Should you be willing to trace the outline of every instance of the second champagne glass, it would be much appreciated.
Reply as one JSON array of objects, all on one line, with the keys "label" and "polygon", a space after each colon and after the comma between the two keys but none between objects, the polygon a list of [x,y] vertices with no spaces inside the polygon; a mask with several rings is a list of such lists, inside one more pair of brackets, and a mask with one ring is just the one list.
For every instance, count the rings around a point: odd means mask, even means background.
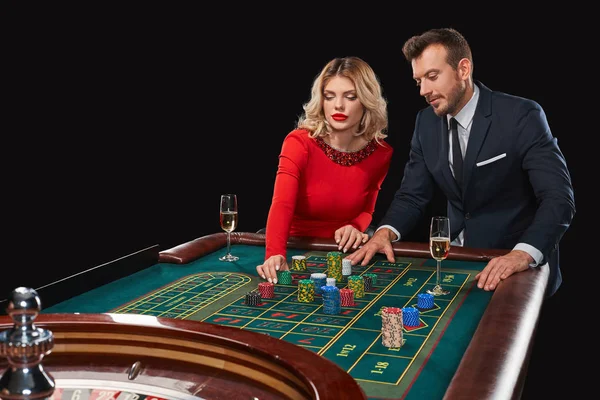
[{"label": "second champagne glass", "polygon": [[429,246],[431,255],[437,261],[436,276],[436,284],[433,289],[426,291],[434,296],[445,295],[449,293],[449,291],[442,288],[441,283],[441,261],[447,258],[450,248],[450,222],[448,217],[440,216],[434,216],[431,221],[430,230],[430,241]]},{"label": "second champagne glass", "polygon": [[231,262],[239,260],[240,258],[231,254],[231,239],[230,241],[231,232],[236,229],[238,222],[238,215],[237,196],[234,194],[221,194],[220,211],[220,222],[221,228],[227,233],[227,254],[219,258],[219,260],[224,261]]}]

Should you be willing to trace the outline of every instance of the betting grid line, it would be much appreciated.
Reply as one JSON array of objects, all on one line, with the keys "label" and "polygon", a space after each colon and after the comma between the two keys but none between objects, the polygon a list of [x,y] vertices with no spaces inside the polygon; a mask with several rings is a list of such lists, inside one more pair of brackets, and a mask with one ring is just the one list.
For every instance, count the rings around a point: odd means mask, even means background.
[{"label": "betting grid line", "polygon": [[[316,336],[330,338],[329,342],[323,346],[309,346],[322,349],[317,353],[321,355],[337,342],[338,337],[348,330],[365,312],[371,308],[371,305],[367,305],[367,307],[361,310],[353,317],[337,316],[339,318],[350,320],[341,328],[337,325],[329,325],[321,323],[318,324],[305,321],[322,308],[322,304],[310,312],[293,311],[298,314],[306,314],[304,318],[300,321],[288,322],[294,326],[286,331],[280,338],[281,339],[291,333],[299,335]],[[312,332],[310,335],[299,332],[292,331],[302,325],[307,325],[323,327],[328,327],[341,330],[333,336],[316,335]],[[281,322],[281,320],[261,317],[265,314],[284,302],[291,297],[297,294],[297,289],[292,292],[280,300],[272,303],[274,304],[260,314],[254,317],[244,317],[250,319],[247,323],[239,327],[243,329],[256,320],[275,322]],[[373,299],[368,302],[373,303],[389,290],[409,269],[412,264],[410,261],[409,263],[389,263],[395,268],[403,268],[395,278]],[[323,262],[327,260],[324,257],[314,256],[315,260],[308,260],[311,261]],[[362,275],[375,266],[377,262],[374,262],[359,275]],[[223,315],[228,315],[228,314],[220,312],[229,306],[228,304],[216,313]],[[270,329],[264,329],[266,332]],[[399,267],[398,264],[404,265]],[[209,315],[206,319],[211,318]],[[241,300],[241,296],[238,300]]]},{"label": "betting grid line", "polygon": [[[273,304],[258,315],[253,317],[243,317],[249,319],[249,321],[243,325],[237,326],[241,329],[245,328],[254,321],[260,321],[281,322],[280,320],[268,318],[262,318],[262,316],[295,295],[297,295],[297,288],[293,291],[288,294],[288,295],[277,301],[272,302]],[[286,332],[279,338],[281,339],[301,324],[318,310],[323,307],[320,305],[311,312],[293,311],[298,314],[307,314],[302,321],[296,322],[294,326]],[[232,304],[227,304],[219,310],[203,319],[202,322],[216,314],[227,316],[239,317],[239,315],[230,315],[222,311]],[[269,329],[252,328],[255,329],[269,331]],[[235,302],[239,301],[245,297],[241,296]],[[333,328],[339,328],[336,326],[329,326]],[[314,326],[318,324],[310,324]],[[320,324],[320,326],[324,326],[324,324]],[[325,338],[329,336],[321,336]],[[318,256],[314,257],[318,259]]]},{"label": "betting grid line", "polygon": [[[340,326],[334,325],[329,325],[321,323],[318,324],[305,321],[322,308],[321,304],[310,312],[294,311],[294,313],[306,315],[302,320],[293,322],[287,321],[285,322],[294,325],[278,338],[282,339],[290,333],[301,335],[307,335],[300,332],[291,332],[295,329],[302,325],[307,325],[323,327],[328,327],[339,330]],[[297,289],[277,301],[273,302],[273,304],[257,316],[243,318],[248,318],[248,322],[243,325],[238,326],[241,330],[255,321],[260,321],[281,322],[281,320],[262,317],[267,313],[274,309],[279,305],[283,303],[292,296],[297,295],[298,291]],[[343,319],[349,318],[349,322],[336,334],[332,336],[330,340],[326,345],[322,347],[318,354],[321,354],[328,349],[331,345],[335,343],[338,336],[349,329],[359,317],[361,317],[367,309],[371,309],[368,304],[367,307],[357,313],[354,317],[338,316]],[[393,281],[389,283],[384,291],[375,297],[373,301],[377,299],[391,288],[396,281],[407,271],[412,263],[401,263],[406,265],[403,270],[399,274]],[[233,316],[222,311],[231,305],[229,304],[223,307],[212,315],[208,316],[202,320],[204,321],[216,314],[227,316]],[[323,262],[326,261],[326,257],[315,256],[311,256],[315,258],[309,261]],[[360,275],[368,271],[371,268],[367,267]],[[312,333],[309,336],[318,336]],[[243,297],[242,295],[237,301],[241,300]],[[394,268],[398,267],[395,262]],[[268,332],[270,329],[263,329]],[[252,328],[259,330],[261,328]],[[320,336],[321,337],[330,337],[328,336]],[[313,347],[321,347],[319,346],[310,346]],[[376,264],[375,261],[372,266]]]},{"label": "betting grid line", "polygon": [[[243,317],[249,319],[249,322],[243,325],[235,326],[241,329],[247,327],[251,323],[257,320],[265,320],[275,322],[280,322],[279,320],[267,318],[261,318],[261,316],[271,310],[277,305],[283,302],[293,295],[293,294],[297,292],[292,292],[286,296],[282,299],[276,302],[273,302],[273,305],[266,309],[258,315],[253,317]],[[209,315],[201,320],[204,321],[209,318],[210,318],[216,314],[227,316],[239,317],[239,315],[234,315],[223,312],[224,309],[228,308],[232,304],[227,304],[217,311],[211,315]],[[240,296],[234,303],[241,300],[245,298],[245,296]]]},{"label": "betting grid line", "polygon": [[[400,278],[406,274],[410,267],[411,263],[407,263],[406,267],[389,283],[387,285],[385,289],[383,290],[369,302],[367,306],[357,313],[350,322],[335,335],[322,349],[318,354],[321,355],[337,342],[337,340],[341,335],[349,330],[355,322],[367,312],[383,295],[389,291]],[[377,263],[376,261],[367,268],[359,275],[362,275]]]},{"label": "betting grid line", "polygon": [[[258,315],[253,317],[244,317],[250,319],[246,324],[237,327],[241,329],[246,327],[254,321],[267,321],[280,323],[282,321],[280,320],[262,317],[264,315],[286,301],[286,300],[295,295],[297,295],[297,289],[275,302]],[[316,324],[308,322],[304,322],[308,318],[315,314],[318,310],[322,308],[322,305],[318,305],[314,310],[310,312],[295,311],[293,313],[305,315],[305,316],[302,320],[293,322],[285,321],[288,323],[293,324],[292,328],[287,330],[280,338],[281,339],[291,332],[300,325],[329,326],[325,324]],[[226,315],[227,316],[231,314],[220,312],[231,305],[226,305],[214,314]],[[329,327],[337,329],[339,326],[330,325]],[[208,315],[203,321],[213,316],[212,315]],[[243,297],[238,298],[239,302]],[[320,336],[317,335],[311,334],[311,336]],[[264,329],[265,331],[269,331],[269,329]],[[346,317],[342,316],[342,318],[350,318]],[[256,330],[260,328],[252,328]],[[322,337],[330,337],[328,336],[321,336]]]},{"label": "betting grid line", "polygon": [[[266,313],[277,309],[277,306],[283,303],[297,292],[292,292],[279,301],[274,301],[272,305],[259,315],[253,317],[247,316],[241,316],[251,321],[243,325],[233,326],[235,327],[243,329],[253,322],[259,320],[279,323],[283,321],[279,319],[261,317]],[[231,304],[227,304],[221,309],[203,319],[203,321],[214,316],[214,315],[218,314],[222,316],[240,318],[240,314],[232,314],[222,311],[231,306]],[[296,322],[285,321],[285,322],[298,324],[302,323],[306,325],[315,325],[333,328],[339,328],[339,325],[329,325],[324,323],[314,324],[316,323],[298,321]],[[306,315],[306,318],[310,317],[315,312],[323,306],[319,305],[316,309],[311,312],[294,310],[294,314],[299,314]],[[252,327],[253,330],[270,331],[279,332],[272,329],[265,329],[254,327]],[[311,336],[330,338],[330,336],[311,334]],[[337,318],[346,319],[350,319],[351,317],[338,315]],[[242,299],[240,296],[236,302]],[[293,332],[300,335],[303,333]]]},{"label": "betting grid line", "polygon": [[[447,281],[442,280],[442,282],[445,286],[458,287],[462,288],[464,286],[462,285],[457,285],[450,282],[445,282]],[[412,270],[415,271],[429,271],[429,268],[421,266],[417,266]],[[436,270],[433,270],[430,277],[428,281],[431,280],[436,273]],[[470,277],[473,273],[465,272],[467,275],[467,277]],[[440,299],[443,300],[445,299]]]},{"label": "betting grid line", "polygon": [[[122,313],[133,312],[138,311],[135,313],[145,314],[146,311],[152,311],[152,309],[162,303],[155,303],[151,302],[156,298],[168,294],[175,288],[186,285],[194,277],[190,275],[175,282],[164,286],[147,295],[143,297],[118,308],[112,312],[118,313]],[[138,307],[145,304],[149,304],[153,306],[148,309],[143,309],[139,310],[136,306]],[[168,300],[172,302],[172,299]]]},{"label": "betting grid line", "polygon": [[[180,312],[176,312],[177,315],[181,315],[182,319],[186,319],[198,311],[210,305],[229,294],[233,291],[246,284],[252,280],[248,277],[237,274],[229,273],[223,277],[229,279],[230,276],[241,278],[238,282],[232,285],[228,286],[229,282],[228,280],[220,283],[207,289],[206,291],[211,291],[217,289],[222,286],[225,286],[225,290],[223,290],[215,295],[208,296],[208,301],[204,300],[199,302],[197,306],[191,307],[186,311]],[[195,296],[191,298],[193,299],[203,295],[205,293],[199,293]],[[203,285],[207,282],[203,282],[202,285]]]},{"label": "betting grid line", "polygon": [[[359,317],[363,315],[365,311],[370,308],[369,304],[366,308],[360,311],[353,317],[339,316],[338,314],[337,318],[349,318],[349,320],[345,326],[336,334],[332,337],[331,337],[329,342],[325,346],[321,346],[321,350],[316,354],[322,355],[332,344],[337,342],[337,338],[343,333],[349,329]],[[308,322],[302,322],[311,315],[308,315],[304,320],[299,322],[297,326],[301,324],[309,325],[328,326],[334,328],[339,328],[339,326],[322,324],[315,324]],[[401,272],[388,286],[388,287],[402,276]],[[313,313],[322,308],[323,306],[322,304],[314,310]],[[291,329],[281,337],[281,338],[285,337],[287,334],[291,333]],[[360,275],[364,275],[363,274],[370,269],[366,268]],[[404,272],[408,270],[410,262],[406,267]],[[377,296],[371,302],[379,298],[381,294]],[[302,335],[302,333],[295,332],[295,334]],[[326,258],[320,257],[325,259],[323,260],[317,260],[320,261],[326,261]],[[311,333],[310,336],[317,336]],[[328,271],[326,267],[325,272]],[[328,337],[327,335],[322,337]],[[315,347],[320,347],[318,346],[312,346]],[[347,284],[344,286],[347,287]],[[293,293],[297,293],[297,291]]]},{"label": "betting grid line", "polygon": [[[310,346],[315,348],[322,347],[318,354],[321,355],[333,345],[337,342],[338,337],[352,327],[352,326],[372,305],[368,305],[353,317],[337,316],[344,319],[348,318],[349,320],[342,328],[336,325],[318,324],[305,321],[322,308],[322,303],[312,311],[307,313],[299,311],[293,311],[298,314],[306,314],[302,320],[293,322],[285,321],[294,326],[278,338],[282,339],[289,334],[308,335],[300,332],[294,332],[292,331],[302,325],[308,325],[322,327],[328,327],[341,330],[333,336],[320,336],[330,338],[329,342],[323,346]],[[297,289],[275,303],[258,315],[253,317],[244,317],[250,320],[239,328],[243,329],[253,322],[258,320],[262,321],[281,322],[281,320],[261,317],[278,306],[283,303],[292,296],[297,295]],[[386,288],[372,300],[368,301],[371,303],[377,300],[391,288],[395,282],[401,278],[409,269],[412,263],[399,263],[405,265],[393,281],[387,284]],[[325,262],[326,258],[313,255],[314,259],[309,261]],[[374,262],[361,273],[360,276],[369,271],[371,267],[375,266],[377,262]],[[228,304],[216,313],[222,315],[231,316],[221,311],[229,306]],[[392,263],[394,268],[398,268],[398,263]],[[307,336],[318,336],[312,333]],[[263,329],[268,332],[270,329]],[[207,316],[205,320],[212,316]],[[240,297],[238,301],[244,298]]]},{"label": "betting grid line", "polygon": [[[420,293],[420,292],[430,281],[430,280],[435,273],[434,271],[427,280],[420,286],[420,290],[416,291],[413,295],[409,297],[408,301],[406,301],[405,305],[409,304],[414,299],[416,294]],[[386,288],[386,292],[387,296],[394,297],[403,298],[408,296],[401,295],[387,294],[390,288],[389,286],[397,282],[395,281],[401,277],[399,275],[398,278],[394,280],[387,284]],[[369,332],[380,332],[382,329],[356,328],[351,328],[357,330],[361,330]],[[410,334],[415,336],[419,336],[426,337],[425,335],[419,335],[411,332]],[[379,295],[371,301],[374,302],[379,298],[383,292]],[[371,266],[369,266],[362,274],[368,272]],[[408,266],[403,274],[403,275],[408,271]],[[410,266],[413,264],[411,263],[408,265]],[[368,347],[371,348],[373,344]],[[372,354],[377,354],[375,353],[369,353]]]},{"label": "betting grid line", "polygon": [[[178,296],[193,293],[193,291],[203,287],[213,279],[226,279],[214,285],[206,287],[205,289],[194,294],[191,298],[185,299],[185,303],[189,305],[190,300],[201,298],[207,292],[223,286],[227,289],[207,297],[210,301],[203,300],[191,307],[186,307],[185,311],[177,312],[172,318],[184,319],[215,302],[248,283],[252,280],[244,275],[233,273],[200,273],[190,275],[164,287],[159,289],[143,298],[116,309],[114,313],[127,313],[131,312],[141,314],[150,314],[154,316],[163,316],[170,313],[182,305],[178,302],[166,310],[162,311],[157,311],[154,309],[175,300],[168,297],[169,293],[178,288],[184,287],[184,290],[178,293]],[[152,300],[165,295],[166,300],[156,303],[152,303]],[[149,304],[153,306],[146,309],[140,309],[139,306],[144,304]],[[236,282],[231,285],[232,277],[238,278]],[[209,280],[203,279],[203,276],[209,276]]]},{"label": "betting grid line", "polygon": [[[316,324],[308,322],[305,322],[306,320],[317,312],[317,310],[320,310],[323,306],[321,303],[320,305],[307,315],[300,321],[295,324],[294,329],[300,326],[300,325],[327,326],[324,324]],[[292,329],[290,329],[279,338],[283,339],[286,336],[291,333]],[[297,290],[291,294],[296,293],[296,296],[298,291]],[[338,327],[334,327],[332,328],[336,328]]]},{"label": "betting grid line", "polygon": [[[331,337],[328,343],[321,347],[321,350],[317,353],[320,355],[324,354],[332,345],[336,343],[340,336],[351,328],[356,321],[368,310],[370,309],[371,305],[367,304],[367,308],[361,309],[354,317],[349,317],[337,315],[336,318],[349,319],[349,321],[342,327],[338,333]],[[396,278],[387,284],[385,289],[379,294],[367,302],[369,303],[373,303],[377,300],[392,287],[394,283],[402,277],[409,269],[412,263],[389,263],[393,264],[393,268],[399,268],[398,264],[406,264],[403,271],[400,271]],[[335,329],[340,328],[338,325],[314,324],[309,322],[305,322],[304,325],[310,325],[327,326]],[[361,276],[367,272],[376,265],[377,261],[376,261],[362,271]],[[310,335],[298,332],[294,332],[295,335],[319,336],[311,333]],[[326,258],[324,257],[313,256],[319,261],[326,262]],[[321,304],[315,311],[323,307]],[[291,332],[289,330],[284,336]],[[309,346],[312,347],[320,347],[318,346]],[[325,272],[328,270],[325,267]],[[323,337],[330,337],[328,336],[320,336]]]},{"label": "betting grid line", "polygon": [[[398,385],[402,380],[412,365],[415,361],[432,334],[435,332],[435,329],[449,309],[451,304],[455,301],[458,295],[469,280],[471,273],[467,273],[466,277],[461,285],[455,285],[460,287],[460,290],[457,290],[453,298],[449,300],[441,299],[440,300],[448,301],[448,303],[439,317],[436,317],[436,320],[429,332],[425,337],[422,344],[412,357],[406,357],[391,355],[385,355],[369,351],[378,341],[381,336],[381,332],[372,342],[366,350],[362,353],[351,367],[347,370],[348,374],[362,359],[366,354],[376,355],[394,358],[406,358],[410,360],[409,364],[405,368],[403,372],[398,379],[394,383],[388,382],[370,380],[358,378],[354,378],[358,381],[370,382],[379,384]],[[413,335],[412,333],[408,333],[409,335]],[[410,297],[414,299],[414,296]]]},{"label": "betting grid line", "polygon": [[[416,333],[408,332],[407,335],[425,338],[416,353],[412,356],[396,356],[372,352],[368,352],[378,341],[381,336],[381,332],[373,341],[366,351],[362,352],[359,357],[347,371],[349,373],[367,354],[372,355],[408,359],[410,362],[396,382],[375,381],[358,378],[354,378],[360,381],[391,385],[398,385],[415,361],[425,345],[430,336],[435,332],[435,328],[442,319],[464,286],[469,280],[471,274],[467,273],[461,285],[457,285],[449,283],[446,284],[459,288],[451,299],[437,299],[447,303],[441,315],[435,317],[435,322],[428,335],[420,335]],[[352,321],[336,334],[322,349],[318,354],[322,355],[337,342],[340,336],[351,329],[362,330],[369,330],[361,328],[352,328],[354,322],[372,307],[368,306],[357,314]],[[388,283],[385,289],[369,302],[374,303],[385,294],[396,284],[399,279],[407,273],[412,263],[409,263],[404,269],[395,279]],[[430,282],[435,274],[433,271],[420,287],[421,289]],[[409,304],[414,300],[415,296],[419,292],[417,289],[413,295],[408,297],[405,304]],[[360,274],[361,275],[376,267],[376,263],[373,263]],[[381,330],[372,330],[376,332]],[[423,270],[429,271],[427,268]],[[397,268],[397,265],[392,266]]]}]

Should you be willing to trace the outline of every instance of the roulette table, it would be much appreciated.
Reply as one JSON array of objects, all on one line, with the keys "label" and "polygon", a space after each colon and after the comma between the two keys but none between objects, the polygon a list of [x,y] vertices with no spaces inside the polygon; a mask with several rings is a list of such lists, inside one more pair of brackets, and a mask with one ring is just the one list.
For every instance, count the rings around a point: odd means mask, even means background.
[{"label": "roulette table", "polygon": [[[338,315],[322,313],[322,301],[317,297],[310,303],[297,301],[298,282],[314,272],[327,272],[327,252],[338,251],[333,240],[317,238],[290,238],[288,256],[305,255],[307,271],[292,271],[292,284],[275,284],[273,299],[262,299],[258,305],[246,305],[244,296],[261,282],[254,269],[264,258],[264,234],[233,232],[231,252],[241,259],[230,263],[217,260],[227,251],[225,233],[211,234],[165,250],[152,247],[37,290],[46,305],[37,318],[39,326],[58,331],[68,326],[68,330],[91,330],[104,347],[129,341],[114,334],[120,329],[129,330],[136,344],[141,341],[148,350],[135,353],[152,355],[157,333],[140,339],[135,332],[153,328],[154,321],[184,332],[200,330],[223,341],[218,352],[226,353],[228,348],[243,349],[253,348],[262,356],[251,358],[249,370],[253,370],[266,359],[277,364],[276,373],[262,371],[262,375],[244,376],[239,387],[250,388],[245,392],[225,383],[220,394],[218,385],[205,391],[206,398],[266,398],[263,393],[291,398],[326,398],[327,393],[337,393],[331,398],[412,399],[518,398],[527,372],[527,364],[548,277],[547,266],[517,274],[504,281],[493,293],[477,289],[474,277],[491,257],[506,254],[506,250],[451,248],[448,258],[442,263],[442,281],[449,294],[435,297],[434,307],[420,313],[418,326],[403,328],[404,345],[396,349],[381,345],[381,310],[385,307],[407,307],[416,305],[417,297],[435,284],[435,263],[430,257],[427,243],[394,242],[395,262],[391,263],[378,255],[365,267],[353,266],[352,275],[377,274],[376,284],[350,307],[343,307]],[[43,359],[47,370],[61,377],[65,390],[77,390],[74,371],[87,371],[97,369],[112,370],[112,359],[121,360],[121,371],[132,370],[132,354],[122,354],[88,366],[85,358],[79,363],[54,351]],[[163,393],[132,386],[129,392],[139,395],[169,398]],[[184,375],[189,362],[173,355],[168,358],[182,364],[177,370]],[[165,345],[176,354],[188,354],[178,343]],[[274,361],[268,350],[278,346],[278,352]],[[8,317],[0,317],[0,324],[9,325]],[[286,392],[275,390],[280,381]],[[262,395],[252,395],[253,390],[263,390]],[[318,385],[323,395],[313,392]],[[335,284],[341,288],[347,284],[342,281]],[[72,361],[76,368],[64,367]],[[178,324],[188,324],[183,328],[174,328]]]}]

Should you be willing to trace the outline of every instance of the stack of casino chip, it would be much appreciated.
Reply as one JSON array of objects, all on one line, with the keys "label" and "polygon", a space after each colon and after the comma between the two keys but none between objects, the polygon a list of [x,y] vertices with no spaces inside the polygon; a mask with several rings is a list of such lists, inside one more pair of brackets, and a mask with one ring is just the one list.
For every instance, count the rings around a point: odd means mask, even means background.
[{"label": "stack of casino chip", "polygon": [[310,302],[314,301],[315,289],[314,282],[310,279],[301,279],[298,283],[298,302]]},{"label": "stack of casino chip", "polygon": [[343,281],[342,268],[342,253],[338,251],[327,252],[327,276],[330,277],[335,278],[337,282]]},{"label": "stack of casino chip", "polygon": [[291,269],[295,271],[306,271],[307,269],[306,257],[301,255],[295,255],[297,256],[292,256],[292,267]]},{"label": "stack of casino chip", "polygon": [[320,289],[322,290],[323,308],[323,314],[339,314],[341,311],[340,290],[335,286],[324,286]]},{"label": "stack of casino chip", "polygon": [[274,284],[270,282],[262,282],[258,284],[258,289],[260,293],[262,298],[274,298]]},{"label": "stack of casino chip", "polygon": [[245,295],[245,304],[251,306],[256,306],[261,303],[261,295],[259,291],[257,290],[252,290]]},{"label": "stack of casino chip", "polygon": [[321,287],[326,285],[326,278],[327,278],[325,273],[312,273],[310,277],[310,279],[314,282],[315,286],[315,293],[317,294],[321,294],[322,290],[321,291]]},{"label": "stack of casino chip", "polygon": [[341,305],[343,307],[349,307],[357,305],[354,301],[354,292],[352,289],[346,288],[342,288],[344,289],[340,289]]},{"label": "stack of casino chip", "polygon": [[292,275],[290,271],[289,270],[285,270],[283,271],[277,271],[277,282],[281,284],[291,285],[292,283]]},{"label": "stack of casino chip", "polygon": [[403,336],[403,323],[402,316],[403,312],[402,309],[395,307],[384,307],[382,311],[382,346],[390,348],[398,348],[402,346]]},{"label": "stack of casino chip", "polygon": [[417,308],[413,307],[406,307],[402,309],[402,316],[403,326],[411,327],[415,327],[420,325],[419,315],[419,311]]},{"label": "stack of casino chip", "polygon": [[429,309],[433,308],[434,304],[434,297],[432,294],[426,293],[422,293],[417,295],[418,300],[417,303],[417,307],[420,309]]},{"label": "stack of casino chip", "polygon": [[363,275],[364,287],[365,292],[368,292],[372,290],[372,278],[369,276],[367,276]]},{"label": "stack of casino chip", "polygon": [[367,277],[367,276],[371,278],[372,284],[373,286],[377,284],[377,274],[373,273],[366,273],[362,274],[363,277]]},{"label": "stack of casino chip", "polygon": [[342,262],[342,272],[343,280],[352,274],[352,268],[351,261],[347,259],[343,259]]},{"label": "stack of casino chip", "polygon": [[352,275],[348,277],[348,288],[352,289],[354,293],[355,298],[361,298],[365,296],[364,280],[362,276],[356,275]]},{"label": "stack of casino chip", "polygon": [[336,286],[336,280],[335,278],[327,277],[326,280],[326,285],[329,286]]}]

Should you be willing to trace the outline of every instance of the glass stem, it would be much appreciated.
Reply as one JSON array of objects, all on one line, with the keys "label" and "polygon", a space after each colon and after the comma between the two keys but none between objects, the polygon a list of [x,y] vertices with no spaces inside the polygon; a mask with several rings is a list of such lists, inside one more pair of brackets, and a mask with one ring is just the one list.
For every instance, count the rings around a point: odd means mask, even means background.
[{"label": "glass stem", "polygon": [[436,280],[436,285],[439,286],[441,282],[441,260],[436,260],[437,262]]},{"label": "glass stem", "polygon": [[[230,233],[228,230],[227,235],[227,255],[230,255],[230,246],[231,248],[230,239]],[[439,274],[439,269],[438,272]]]}]

